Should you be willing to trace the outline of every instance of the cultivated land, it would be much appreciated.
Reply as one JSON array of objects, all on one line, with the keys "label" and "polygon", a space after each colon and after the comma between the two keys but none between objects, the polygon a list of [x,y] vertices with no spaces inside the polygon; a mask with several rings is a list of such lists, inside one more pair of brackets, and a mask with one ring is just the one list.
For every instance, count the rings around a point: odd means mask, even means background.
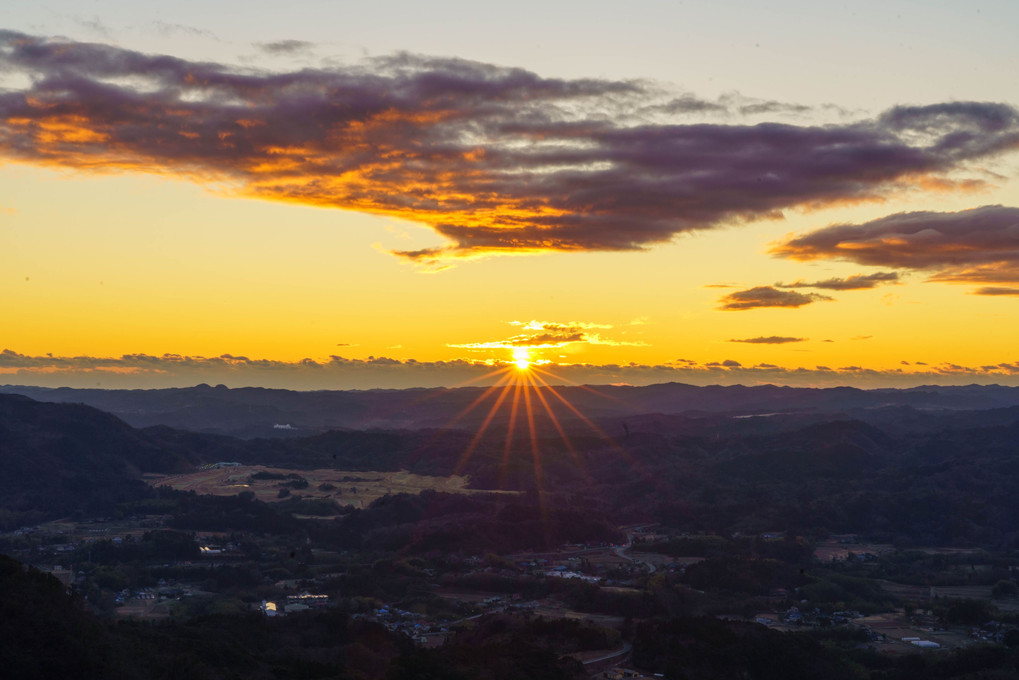
[{"label": "cultivated land", "polygon": [[821,541],[816,546],[814,553],[815,558],[823,564],[835,560],[844,560],[851,554],[865,554],[882,555],[894,551],[895,545],[883,543],[844,543],[837,540]]},{"label": "cultivated land", "polygon": [[[347,471],[332,469],[293,469],[242,465],[220,467],[173,475],[146,475],[145,480],[154,487],[168,486],[176,490],[219,496],[232,496],[246,491],[253,493],[258,500],[269,502],[285,500],[279,496],[281,489],[288,489],[303,498],[332,500],[341,505],[364,507],[382,496],[404,493],[417,494],[425,490],[470,494],[476,491],[466,488],[470,478],[461,474],[445,477],[422,476],[405,471],[387,472]],[[301,480],[307,481],[307,486],[303,487]]]}]

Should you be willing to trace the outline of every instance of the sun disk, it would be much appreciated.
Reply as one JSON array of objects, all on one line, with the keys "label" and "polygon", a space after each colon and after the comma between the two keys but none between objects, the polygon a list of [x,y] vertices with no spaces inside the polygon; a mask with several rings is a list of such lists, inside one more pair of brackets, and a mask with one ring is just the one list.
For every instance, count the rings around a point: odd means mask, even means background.
[{"label": "sun disk", "polygon": [[531,364],[530,353],[528,349],[524,347],[516,347],[512,349],[513,355],[513,362],[518,370],[524,371],[528,370]]}]

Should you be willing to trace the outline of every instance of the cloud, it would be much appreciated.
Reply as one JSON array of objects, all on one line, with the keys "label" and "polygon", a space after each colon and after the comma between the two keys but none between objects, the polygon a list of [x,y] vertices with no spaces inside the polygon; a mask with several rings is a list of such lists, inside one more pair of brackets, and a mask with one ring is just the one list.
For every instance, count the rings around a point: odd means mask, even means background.
[{"label": "cloud", "polygon": [[838,259],[868,265],[931,272],[930,281],[957,283],[1019,283],[1019,208],[991,205],[957,212],[919,212],[899,213],[861,224],[838,224],[792,238],[773,247],[772,254],[797,260]]},{"label": "cloud", "polygon": [[837,277],[815,282],[807,282],[799,281],[788,284],[779,283],[775,285],[780,288],[815,288],[840,291],[851,290],[869,289],[886,284],[896,284],[900,282],[900,275],[895,272],[880,272],[867,275],[859,274],[841,278]]},{"label": "cloud", "polygon": [[972,292],[973,294],[985,296],[1019,296],[1019,288],[1001,287],[981,287]]},{"label": "cloud", "polygon": [[255,46],[264,52],[275,55],[284,54],[289,55],[309,52],[314,46],[314,43],[301,40],[288,39],[277,41],[256,43]]},{"label": "cloud", "polygon": [[551,349],[578,343],[594,345],[629,346],[647,346],[645,342],[616,340],[590,331],[600,329],[613,329],[612,325],[578,321],[556,322],[532,320],[528,322],[510,320],[509,325],[517,326],[528,332],[516,335],[503,340],[455,344],[449,344],[448,347],[476,350],[489,349],[511,349],[519,347],[525,347],[533,349]]},{"label": "cloud", "polygon": [[730,107],[720,100],[714,101],[706,100],[689,93],[684,94],[674,98],[665,103],[650,108],[655,111],[672,114],[730,114]]},{"label": "cloud", "polygon": [[814,293],[803,294],[798,292],[781,290],[768,286],[762,286],[734,292],[721,298],[719,309],[729,311],[741,311],[760,308],[776,307],[797,308],[821,300],[829,301],[833,298]]},{"label": "cloud", "polygon": [[757,337],[744,339],[730,339],[728,342],[754,344],[783,344],[800,342],[804,342],[808,338],[802,338],[782,336],[761,336]]},{"label": "cloud", "polygon": [[528,322],[518,321],[510,321],[509,324],[515,326],[519,326],[526,330],[539,331],[567,332],[569,333],[595,329],[611,329],[612,325],[587,322],[570,321],[566,322],[553,322],[532,320]]},{"label": "cloud", "polygon": [[155,20],[153,25],[158,33],[164,36],[170,36],[182,34],[209,39],[218,40],[214,34],[210,31],[183,24],[167,22],[160,20]]},{"label": "cloud", "polygon": [[[692,93],[684,93],[665,102],[647,107],[646,111],[669,114],[690,115],[752,116],[759,115],[801,115],[814,111],[814,107],[800,104],[758,99],[745,96],[737,92],[729,92],[712,101],[698,97]],[[820,108],[827,110],[833,110],[844,115],[848,112],[836,106],[828,104]]]},{"label": "cloud", "polygon": [[88,19],[81,17],[74,17],[73,21],[80,26],[106,39],[112,38],[113,32],[108,25],[103,22],[97,17]]},{"label": "cloud", "polygon": [[550,251],[640,250],[690,232],[779,217],[787,210],[882,199],[893,192],[934,186],[947,189],[971,186],[975,181],[954,179],[960,171],[1018,147],[1019,112],[1005,104],[960,102],[893,109],[877,117],[837,125],[717,124],[641,119],[631,113],[668,99],[660,90],[640,81],[546,78],[525,70],[456,59],[401,54],[369,59],[357,65],[270,71],[135,52],[110,45],[41,38],[5,30],[0,33],[0,68],[14,85],[0,93],[0,158],[91,171],[150,172],[209,182],[241,195],[398,217],[429,226],[446,241],[439,246],[395,253],[418,264],[440,268],[458,259]]},{"label": "cloud", "polygon": [[[428,362],[377,357],[350,359],[334,356],[319,360],[279,361],[224,354],[218,357],[132,354],[115,357],[24,355],[8,349],[0,352],[0,380],[21,385],[95,387],[97,382],[108,388],[180,387],[201,383],[297,389],[350,389],[455,386],[469,381],[482,385],[496,382],[492,362],[459,360]],[[695,385],[776,384],[819,387],[851,384],[858,387],[904,387],[929,384],[969,384],[973,383],[1019,385],[1019,364],[1016,360],[971,367],[949,362],[929,366],[923,362],[914,362],[914,370],[880,369],[852,366],[835,369],[826,366],[787,368],[765,363],[749,366],[732,359],[700,363],[692,360],[678,360],[669,364],[547,364],[542,379],[554,384],[598,384],[625,383],[641,385],[679,381]]]}]

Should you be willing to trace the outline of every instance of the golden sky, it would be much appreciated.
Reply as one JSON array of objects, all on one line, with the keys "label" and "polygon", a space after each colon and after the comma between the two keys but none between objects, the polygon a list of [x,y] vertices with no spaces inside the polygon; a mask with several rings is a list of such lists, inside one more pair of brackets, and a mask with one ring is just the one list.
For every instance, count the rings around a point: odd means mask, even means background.
[{"label": "golden sky", "polygon": [[[1019,182],[1019,87],[991,32],[983,56],[1000,77],[977,88],[949,68],[957,54],[915,35],[913,44],[943,59],[927,66],[930,81],[900,100],[884,75],[870,70],[876,93],[869,99],[847,86],[844,100],[819,101],[807,82],[796,100],[784,81],[760,81],[775,91],[740,92],[743,81],[691,90],[657,71],[621,77],[549,57],[494,64],[465,42],[455,57],[393,51],[337,59],[332,45],[254,29],[244,58],[224,54],[224,27],[164,30],[158,49],[146,49],[130,29],[82,20],[77,30],[46,30],[26,19],[0,36],[0,347],[0,384],[158,387],[201,382],[317,389],[456,385],[522,353],[568,381],[643,384],[657,382],[886,386],[932,383],[1019,383]],[[791,44],[806,60],[809,43]]]}]

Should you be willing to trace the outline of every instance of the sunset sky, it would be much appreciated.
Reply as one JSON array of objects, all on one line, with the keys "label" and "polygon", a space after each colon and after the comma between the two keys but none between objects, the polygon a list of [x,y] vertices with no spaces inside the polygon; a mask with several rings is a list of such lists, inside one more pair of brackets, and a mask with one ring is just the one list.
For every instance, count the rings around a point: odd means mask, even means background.
[{"label": "sunset sky", "polygon": [[1019,4],[1012,1],[699,2],[264,2],[180,1],[162,11],[138,2],[46,0],[4,8],[0,50],[0,384],[142,387],[218,384],[320,389],[459,385],[523,356],[567,382],[907,386],[926,384],[1019,383]]}]

